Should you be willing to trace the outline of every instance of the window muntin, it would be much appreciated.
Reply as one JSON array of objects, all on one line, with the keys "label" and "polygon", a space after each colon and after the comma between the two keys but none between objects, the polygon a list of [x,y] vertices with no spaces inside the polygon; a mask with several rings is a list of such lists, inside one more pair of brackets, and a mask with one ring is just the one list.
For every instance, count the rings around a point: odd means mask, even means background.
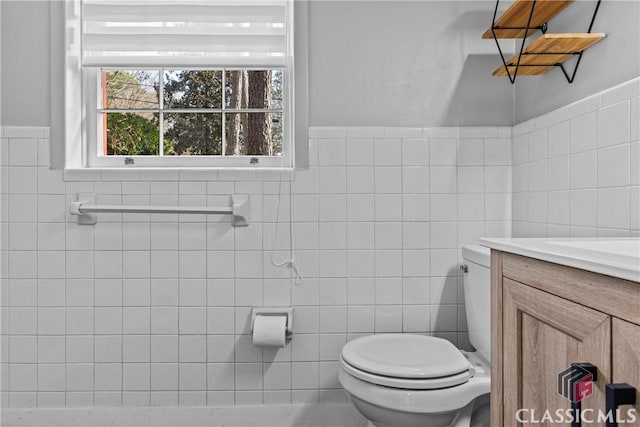
[{"label": "window muntin", "polygon": [[291,158],[290,148],[284,143],[288,132],[285,122],[286,73],[284,68],[181,68],[155,68],[103,68],[96,71],[97,95],[96,139],[95,152],[90,157],[90,165],[103,166],[209,165],[285,167]]}]

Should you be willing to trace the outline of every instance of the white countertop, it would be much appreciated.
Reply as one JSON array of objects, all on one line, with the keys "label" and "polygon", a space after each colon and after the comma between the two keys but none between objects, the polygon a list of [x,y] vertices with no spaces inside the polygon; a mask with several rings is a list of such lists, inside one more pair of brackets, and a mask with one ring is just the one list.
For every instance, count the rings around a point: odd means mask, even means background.
[{"label": "white countertop", "polygon": [[480,238],[479,244],[494,249],[589,271],[633,281],[640,283],[640,238]]}]

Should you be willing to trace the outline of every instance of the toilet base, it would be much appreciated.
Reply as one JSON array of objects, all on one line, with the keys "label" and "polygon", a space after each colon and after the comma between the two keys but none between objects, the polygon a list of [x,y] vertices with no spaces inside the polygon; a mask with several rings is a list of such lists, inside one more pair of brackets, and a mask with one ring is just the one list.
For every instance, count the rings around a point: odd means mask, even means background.
[{"label": "toilet base", "polygon": [[364,401],[353,395],[349,395],[352,402],[359,412],[369,420],[370,425],[377,427],[423,427],[427,426],[432,427],[445,427],[450,426],[456,416],[456,411],[435,414],[423,413],[412,413],[396,411],[388,408],[383,408]]},{"label": "toilet base", "polygon": [[475,405],[473,410],[471,422],[471,427],[491,427],[490,422],[490,394],[485,395],[481,396],[475,401]]},{"label": "toilet base", "polygon": [[410,413],[397,411],[386,408],[382,408],[364,401],[354,396],[349,394],[350,400],[358,410],[362,414],[368,419],[367,427],[490,427],[489,410],[489,395],[484,395],[479,397],[461,410],[442,413]]}]

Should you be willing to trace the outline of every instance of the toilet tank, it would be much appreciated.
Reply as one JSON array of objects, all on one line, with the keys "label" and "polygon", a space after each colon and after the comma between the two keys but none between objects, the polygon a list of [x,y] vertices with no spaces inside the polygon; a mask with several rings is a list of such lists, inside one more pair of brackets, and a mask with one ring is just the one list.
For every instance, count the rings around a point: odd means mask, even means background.
[{"label": "toilet tank", "polygon": [[490,362],[490,249],[477,245],[470,245],[462,247],[462,254],[464,262],[464,295],[469,337],[470,342],[481,356]]}]

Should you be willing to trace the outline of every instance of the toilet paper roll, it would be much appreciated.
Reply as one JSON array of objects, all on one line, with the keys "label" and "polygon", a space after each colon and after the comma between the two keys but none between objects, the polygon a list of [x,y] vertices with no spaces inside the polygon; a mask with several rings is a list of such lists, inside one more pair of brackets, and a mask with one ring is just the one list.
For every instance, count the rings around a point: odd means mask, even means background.
[{"label": "toilet paper roll", "polygon": [[286,316],[267,316],[259,315],[255,317],[253,328],[253,345],[261,347],[268,346],[285,347],[286,331]]}]

